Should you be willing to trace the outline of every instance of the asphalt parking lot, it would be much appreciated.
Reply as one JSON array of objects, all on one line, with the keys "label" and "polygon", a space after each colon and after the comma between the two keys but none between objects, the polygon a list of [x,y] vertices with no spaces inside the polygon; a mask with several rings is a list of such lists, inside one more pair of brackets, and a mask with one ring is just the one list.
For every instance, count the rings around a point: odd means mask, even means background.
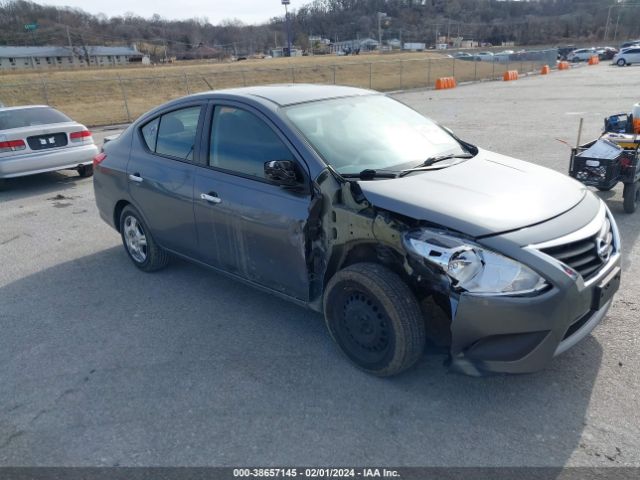
[{"label": "asphalt parking lot", "polygon": [[[474,466],[640,466],[640,245],[640,214],[623,214],[621,186],[603,195],[618,221],[624,244],[624,281],[607,318],[587,339],[557,359],[545,371],[531,375],[472,378],[447,372],[440,352],[428,351],[415,369],[393,379],[375,379],[350,366],[329,339],[320,316],[186,262],[175,260],[167,270],[147,275],[132,266],[120,244],[119,235],[100,220],[94,204],[91,180],[66,171],[12,180],[0,195],[0,465],[129,466],[235,465]],[[579,118],[584,117],[584,140],[597,136],[605,115],[630,111],[637,98],[640,67],[617,68],[604,64],[507,82],[488,82],[445,91],[413,91],[395,96],[456,131],[461,137],[484,147],[566,172],[570,149],[556,138],[575,144]]]}]

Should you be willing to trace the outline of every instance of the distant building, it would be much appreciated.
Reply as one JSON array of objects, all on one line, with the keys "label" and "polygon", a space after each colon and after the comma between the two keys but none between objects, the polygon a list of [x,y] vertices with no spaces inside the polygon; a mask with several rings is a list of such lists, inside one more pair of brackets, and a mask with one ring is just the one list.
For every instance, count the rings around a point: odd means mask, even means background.
[{"label": "distant building", "polygon": [[[277,58],[284,57],[285,55],[285,48],[283,47],[279,47],[271,50],[271,55],[273,58]],[[291,48],[291,51],[289,56],[293,57],[302,56],[303,53],[302,50],[295,48]]]},{"label": "distant building", "polygon": [[134,47],[108,47],[102,46],[72,47],[50,46],[34,47],[0,46],[0,70],[30,69],[64,67],[101,66],[107,66],[126,65],[132,63],[142,63],[145,56]]},{"label": "distant building", "polygon": [[426,44],[421,42],[405,42],[403,46],[403,50],[416,52],[423,51],[426,49]]},{"label": "distant building", "polygon": [[377,49],[379,45],[378,41],[371,38],[364,38],[366,39],[347,40],[345,41],[335,42],[330,45],[331,53],[341,54],[371,51]]},{"label": "distant building", "polygon": [[386,44],[391,47],[394,48],[402,48],[402,43],[399,39],[396,38],[392,39],[386,40]]}]

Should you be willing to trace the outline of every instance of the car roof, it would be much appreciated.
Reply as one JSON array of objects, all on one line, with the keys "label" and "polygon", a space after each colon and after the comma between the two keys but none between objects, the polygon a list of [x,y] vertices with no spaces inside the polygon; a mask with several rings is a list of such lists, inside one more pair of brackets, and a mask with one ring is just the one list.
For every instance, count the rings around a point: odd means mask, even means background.
[{"label": "car roof", "polygon": [[227,89],[210,92],[206,92],[205,95],[212,95],[246,97],[257,97],[261,99],[267,100],[279,106],[286,106],[295,104],[335,98],[379,94],[379,92],[359,88],[333,85],[299,84],[278,84]]},{"label": "car roof", "polygon": [[26,105],[24,106],[4,107],[0,107],[0,111],[6,111],[19,110],[35,108],[53,108],[47,105]]}]

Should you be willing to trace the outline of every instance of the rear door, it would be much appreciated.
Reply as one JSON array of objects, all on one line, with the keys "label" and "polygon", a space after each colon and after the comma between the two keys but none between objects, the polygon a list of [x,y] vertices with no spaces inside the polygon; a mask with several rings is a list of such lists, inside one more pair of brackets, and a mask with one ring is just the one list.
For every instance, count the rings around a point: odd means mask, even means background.
[{"label": "rear door", "polygon": [[155,239],[163,247],[191,257],[196,253],[197,240],[193,212],[193,190],[195,165],[200,161],[195,139],[199,138],[204,116],[204,104],[200,102],[181,106],[161,114],[144,124],[135,134],[127,169],[130,195],[146,221]]},{"label": "rear door", "polygon": [[204,134],[210,146],[205,152],[207,165],[198,167],[194,191],[194,207],[201,257],[205,262],[251,281],[302,300],[308,300],[309,286],[305,252],[307,247],[304,232],[310,201],[308,177],[298,190],[286,189],[270,182],[264,175],[264,163],[273,160],[290,160],[296,162],[301,172],[306,172],[307,168],[282,133],[261,113],[246,106],[229,102],[216,104]]}]

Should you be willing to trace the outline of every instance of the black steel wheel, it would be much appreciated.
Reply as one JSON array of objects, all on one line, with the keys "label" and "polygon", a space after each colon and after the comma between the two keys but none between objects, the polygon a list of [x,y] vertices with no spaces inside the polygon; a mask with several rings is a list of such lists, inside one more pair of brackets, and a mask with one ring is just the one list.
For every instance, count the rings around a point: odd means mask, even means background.
[{"label": "black steel wheel", "polygon": [[368,263],[358,263],[350,266],[336,273],[327,286],[324,297],[324,308],[326,325],[332,337],[344,354],[361,369],[379,376],[389,376],[397,374],[413,366],[423,353],[425,342],[425,321],[413,293],[397,274],[380,265]]},{"label": "black steel wheel", "polygon": [[632,183],[624,183],[623,197],[624,199],[623,203],[624,211],[627,213],[634,213],[637,209],[640,202],[640,182],[636,182]]},{"label": "black steel wheel", "polygon": [[169,258],[168,254],[160,247],[155,242],[147,226],[138,211],[129,204],[123,209],[120,219],[120,231],[124,247],[131,260],[140,269],[146,272],[151,272],[163,268],[167,265]]}]

